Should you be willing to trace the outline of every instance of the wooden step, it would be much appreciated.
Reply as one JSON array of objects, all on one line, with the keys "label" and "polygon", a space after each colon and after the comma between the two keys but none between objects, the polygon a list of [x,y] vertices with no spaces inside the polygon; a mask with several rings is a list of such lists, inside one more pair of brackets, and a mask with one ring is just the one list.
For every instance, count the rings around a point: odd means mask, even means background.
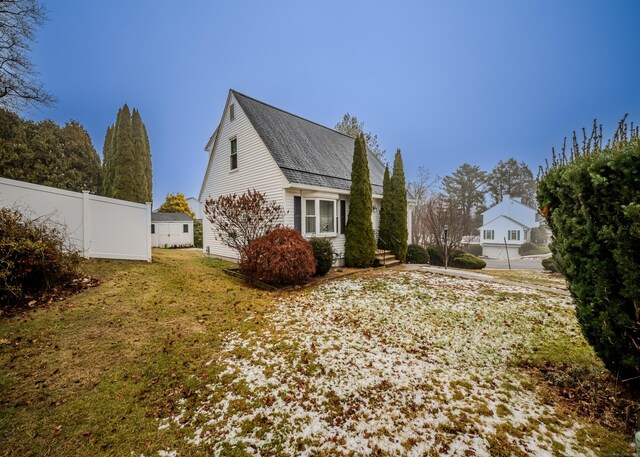
[{"label": "wooden step", "polygon": [[377,254],[375,257],[376,260],[382,261],[387,260],[385,261],[395,260],[395,255],[389,253],[389,254],[382,255],[384,254]]},{"label": "wooden step", "polygon": [[380,249],[376,249],[376,255],[382,255],[386,254],[387,256],[391,254],[391,251],[389,250]]},{"label": "wooden step", "polygon": [[381,262],[380,266],[385,267],[392,267],[398,265],[400,265],[401,261],[397,259],[396,260],[394,256],[394,259],[390,261],[387,259],[386,263],[382,262]]}]

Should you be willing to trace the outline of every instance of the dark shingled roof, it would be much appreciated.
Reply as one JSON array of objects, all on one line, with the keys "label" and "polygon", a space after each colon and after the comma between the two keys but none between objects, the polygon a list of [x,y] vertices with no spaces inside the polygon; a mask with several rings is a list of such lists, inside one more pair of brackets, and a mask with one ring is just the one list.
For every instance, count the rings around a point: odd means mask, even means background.
[{"label": "dark shingled roof", "polygon": [[170,213],[164,212],[151,212],[151,222],[190,222],[194,220],[188,215],[183,213],[177,212]]},{"label": "dark shingled roof", "polygon": [[[264,103],[232,90],[231,91],[276,162],[289,182],[345,190],[350,190],[351,182],[351,171],[354,147],[354,138]],[[381,195],[385,166],[378,158],[368,151],[370,175],[373,193]]]}]

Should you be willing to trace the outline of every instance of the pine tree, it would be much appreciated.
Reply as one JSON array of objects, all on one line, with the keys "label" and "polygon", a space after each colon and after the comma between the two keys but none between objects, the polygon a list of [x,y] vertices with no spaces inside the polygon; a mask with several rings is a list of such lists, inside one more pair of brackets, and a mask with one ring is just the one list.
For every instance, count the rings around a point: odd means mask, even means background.
[{"label": "pine tree", "polygon": [[146,129],[138,112],[135,108],[131,114],[127,103],[119,111],[114,125],[109,127],[106,134],[103,152],[104,162],[103,173],[104,177],[103,192],[105,196],[143,203],[152,200],[152,180],[150,147]]},{"label": "pine tree", "polygon": [[389,206],[389,217],[388,228],[391,239],[389,243],[393,254],[401,261],[405,261],[408,247],[407,205],[406,184],[402,159],[400,150],[398,149],[395,155],[393,167],[393,173],[390,180],[390,191],[391,203]]},{"label": "pine tree", "polygon": [[157,211],[160,212],[174,213],[175,212],[183,213],[188,215],[192,218],[195,218],[195,215],[191,209],[184,195],[181,193],[172,194],[168,194],[164,203],[159,207]]},{"label": "pine tree", "polygon": [[389,222],[390,216],[389,212],[391,200],[391,195],[390,176],[388,164],[385,167],[385,171],[383,181],[383,197],[381,202],[378,232],[378,247],[382,249],[388,249],[390,240],[389,233]]},{"label": "pine tree", "polygon": [[479,166],[475,166],[465,163],[459,167],[450,175],[443,178],[442,182],[444,190],[444,194],[461,210],[464,221],[464,227],[465,235],[470,235],[476,233],[479,225],[474,224],[474,218],[484,206],[485,198],[485,191],[484,187],[487,179],[487,173],[481,170]]},{"label": "pine tree", "polygon": [[351,178],[350,200],[349,215],[345,232],[346,239],[345,248],[345,260],[348,267],[368,267],[372,265],[375,255],[375,240],[371,218],[372,212],[372,196],[366,146],[366,141],[363,134],[359,134],[355,139]]}]

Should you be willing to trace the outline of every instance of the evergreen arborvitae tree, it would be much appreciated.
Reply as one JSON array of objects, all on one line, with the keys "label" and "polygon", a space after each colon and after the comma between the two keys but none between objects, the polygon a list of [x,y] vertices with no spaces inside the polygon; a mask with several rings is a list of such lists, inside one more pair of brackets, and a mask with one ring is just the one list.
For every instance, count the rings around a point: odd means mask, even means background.
[{"label": "evergreen arborvitae tree", "polygon": [[147,133],[138,111],[134,109],[132,114],[126,103],[119,111],[114,125],[108,128],[103,149],[104,164],[103,173],[104,177],[103,192],[105,196],[142,203],[151,201],[152,195],[152,177],[150,148]]},{"label": "evergreen arborvitae tree", "polygon": [[381,202],[378,232],[378,248],[385,249],[389,249],[389,243],[390,239],[389,234],[390,206],[391,202],[391,195],[390,176],[388,164],[386,164],[383,182],[383,197]]},{"label": "evergreen arborvitae tree", "polygon": [[375,240],[371,218],[372,212],[372,194],[366,146],[366,141],[363,135],[359,134],[355,141],[351,177],[350,202],[348,219],[345,232],[346,239],[345,246],[345,257],[346,265],[352,267],[370,267],[375,259]]},{"label": "evergreen arborvitae tree", "polygon": [[393,173],[390,180],[390,198],[391,202],[388,208],[389,214],[388,228],[390,235],[390,247],[393,254],[401,261],[405,261],[408,247],[407,205],[406,184],[402,159],[400,150],[398,149],[395,155],[393,167]]},{"label": "evergreen arborvitae tree", "polygon": [[100,184],[101,172],[100,158],[95,150],[88,133],[78,122],[71,120],[63,128],[50,120],[45,120],[38,123],[22,119],[16,114],[0,109],[0,176],[13,179],[74,191],[88,190],[96,193]]}]

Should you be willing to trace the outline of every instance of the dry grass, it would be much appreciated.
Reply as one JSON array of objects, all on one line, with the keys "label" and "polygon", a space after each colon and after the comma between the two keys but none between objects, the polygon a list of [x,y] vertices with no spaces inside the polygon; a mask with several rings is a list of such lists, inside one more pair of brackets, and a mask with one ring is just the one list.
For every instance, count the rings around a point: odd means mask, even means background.
[{"label": "dry grass", "polygon": [[566,290],[566,284],[563,276],[558,273],[552,273],[545,271],[513,270],[491,270],[483,269],[480,273],[489,275],[496,278],[521,283],[526,284],[530,284],[549,287]]},{"label": "dry grass", "polygon": [[[134,449],[151,451],[175,444],[176,436],[170,432],[158,431],[156,416],[160,417],[171,411],[175,400],[187,396],[195,388],[193,376],[220,346],[224,332],[253,330],[260,325],[261,317],[270,307],[274,294],[251,289],[221,272],[230,264],[202,258],[194,251],[155,251],[153,264],[119,261],[89,261],[84,264],[84,271],[103,280],[102,285],[60,302],[0,321],[0,389],[3,393],[0,403],[0,455],[92,455],[97,454],[128,455]],[[256,318],[245,322],[249,314]]]}]

